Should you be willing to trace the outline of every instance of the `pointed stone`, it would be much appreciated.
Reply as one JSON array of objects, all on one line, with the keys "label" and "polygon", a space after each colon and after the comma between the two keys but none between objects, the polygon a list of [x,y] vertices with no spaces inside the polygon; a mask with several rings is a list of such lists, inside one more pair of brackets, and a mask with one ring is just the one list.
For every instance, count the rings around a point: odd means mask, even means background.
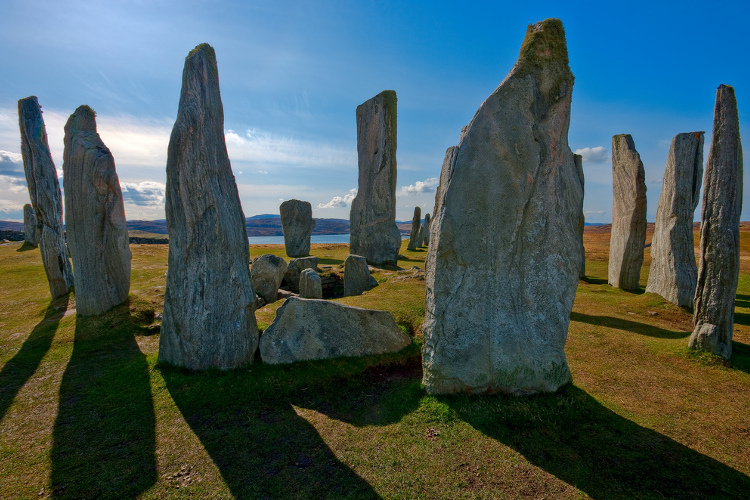
[{"label": "pointed stone", "polygon": [[322,299],[322,281],[320,276],[314,269],[305,269],[300,274],[299,285],[300,297],[314,299]]},{"label": "pointed stone", "polygon": [[429,246],[430,233],[431,217],[429,213],[427,213],[424,218],[423,229],[423,246]]},{"label": "pointed stone", "polygon": [[435,203],[433,213],[433,217],[436,217],[440,208],[444,204],[444,199],[455,165],[456,158],[458,153],[458,146],[452,146],[447,148],[442,167],[440,177],[439,184],[436,190]]},{"label": "pointed stone", "polygon": [[659,294],[667,300],[681,307],[692,308],[697,280],[697,270],[694,247],[693,224],[694,212],[699,200],[703,169],[703,152],[704,132],[699,132],[677,134],[672,140],[664,173],[662,191],[659,199],[651,247],[651,263],[646,292]]},{"label": "pointed stone", "polygon": [[612,144],[613,193],[612,221],[608,272],[608,284],[629,291],[638,291],[640,274],[644,256],[647,223],[646,218],[647,203],[644,167],[631,136],[627,134],[613,135]]},{"label": "pointed stone", "polygon": [[309,255],[310,251],[310,244],[311,236],[315,226],[315,221],[312,217],[312,208],[309,202],[292,199],[283,202],[280,206],[280,214],[286,252],[289,257],[304,257]]},{"label": "pointed stone", "polygon": [[30,245],[35,247],[38,246],[39,240],[38,223],[31,204],[25,204],[23,208],[24,218],[24,241]]},{"label": "pointed stone", "polygon": [[421,223],[421,208],[417,205],[414,210],[409,240],[407,247],[408,250],[415,250],[418,246],[418,240]]},{"label": "pointed stone", "polygon": [[721,85],[717,90],[712,137],[705,174],[700,237],[700,262],[694,306],[694,330],[689,340],[690,347],[714,353],[727,359],[731,358],[735,303],[740,261],[740,241],[739,224],[742,207],[743,187],[743,161],[737,104],[733,87]]},{"label": "pointed stone", "polygon": [[[585,250],[583,243],[583,239],[585,228],[585,217],[582,205],[578,220],[578,229],[582,252],[581,253],[580,261],[579,278],[585,278],[585,263],[586,259]],[[582,163],[583,159],[581,155],[573,154],[574,160],[580,181],[582,192],[584,192],[584,172]]]},{"label": "pointed stone", "polygon": [[581,184],[567,138],[573,80],[569,67],[563,26],[559,20],[551,19],[529,26],[518,62],[496,90],[482,103],[461,140],[450,180],[433,219],[426,282],[427,289],[423,352],[423,383],[429,393],[471,392],[476,393],[503,392],[520,394],[553,391],[572,380],[564,350],[570,315],[578,282],[581,250],[577,224],[582,204]]},{"label": "pointed stone", "polygon": [[127,300],[130,287],[131,259],[128,230],[124,210],[122,194],[112,154],[99,137],[97,131],[94,111],[88,106],[80,106],[70,117],[65,126],[63,176],[65,194],[65,212],[67,239],[75,272],[74,277],[77,314],[84,315],[100,314]]},{"label": "pointed stone", "polygon": [[396,153],[397,120],[396,107],[397,100],[395,91],[386,90],[357,107],[357,138],[359,173],[357,194],[352,203],[350,214],[350,252],[365,257],[368,262],[374,265],[396,264],[401,243],[401,234],[395,222],[396,208],[396,184],[397,180]]},{"label": "pointed stone", "polygon": [[62,198],[56,169],[50,153],[46,131],[41,109],[36,96],[31,96],[18,101],[18,109],[21,138],[21,146],[25,173],[31,201],[39,230],[39,244],[44,267],[53,299],[66,295],[73,285],[73,274],[66,247],[62,216]]},{"label": "pointed stone", "polygon": [[252,362],[258,343],[258,330],[254,313],[255,295],[250,279],[248,243],[244,216],[225,144],[223,107],[221,101],[215,52],[207,43],[196,47],[186,58],[177,118],[170,139],[167,162],[166,216],[169,239],[168,271],[158,361],[193,369],[228,369]]}]

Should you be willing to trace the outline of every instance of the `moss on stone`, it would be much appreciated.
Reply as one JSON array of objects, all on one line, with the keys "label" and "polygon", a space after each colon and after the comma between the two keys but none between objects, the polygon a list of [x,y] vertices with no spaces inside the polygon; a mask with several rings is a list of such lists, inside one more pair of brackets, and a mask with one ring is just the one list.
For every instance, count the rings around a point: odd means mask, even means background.
[{"label": "moss on stone", "polygon": [[202,43],[197,45],[194,49],[190,51],[186,58],[186,59],[197,53],[202,51],[205,53],[208,60],[211,64],[216,65],[216,56],[215,51],[212,46],[207,43]]},{"label": "moss on stone", "polygon": [[516,72],[522,76],[529,73],[534,73],[543,69],[549,78],[557,82],[551,86],[550,97],[557,99],[561,93],[569,92],[574,82],[574,77],[569,67],[569,61],[565,33],[561,20],[550,18],[527,27],[527,31],[521,47]]}]

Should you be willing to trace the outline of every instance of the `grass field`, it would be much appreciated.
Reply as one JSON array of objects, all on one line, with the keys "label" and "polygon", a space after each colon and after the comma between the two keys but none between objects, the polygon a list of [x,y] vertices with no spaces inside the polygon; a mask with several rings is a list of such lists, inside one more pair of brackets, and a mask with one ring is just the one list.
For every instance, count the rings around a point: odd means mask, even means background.
[{"label": "grass field", "polygon": [[[403,252],[400,269],[375,271],[379,286],[362,296],[335,299],[343,303],[391,311],[398,323],[415,336],[412,346],[395,355],[271,366],[258,363],[234,371],[194,373],[158,366],[158,323],[163,304],[167,245],[134,245],[130,302],[98,317],[76,317],[74,296],[51,303],[38,250],[12,243],[0,247],[0,498],[446,498],[748,498],[750,488],[750,231],[742,234],[742,263],[735,321],[734,356],[730,362],[686,349],[692,321],[690,313],[645,292],[649,251],[643,268],[640,293],[627,293],[606,285],[609,230],[593,227],[586,230],[587,278],[579,283],[566,349],[574,382],[556,393],[529,397],[493,396],[428,397],[421,386],[421,323],[424,312],[424,279],[412,266],[423,268],[426,251]],[[335,271],[348,254],[346,245],[313,245],[312,253]],[[257,310],[258,325],[268,327],[281,301]],[[252,256],[273,252],[286,258],[283,246],[250,247]]]}]

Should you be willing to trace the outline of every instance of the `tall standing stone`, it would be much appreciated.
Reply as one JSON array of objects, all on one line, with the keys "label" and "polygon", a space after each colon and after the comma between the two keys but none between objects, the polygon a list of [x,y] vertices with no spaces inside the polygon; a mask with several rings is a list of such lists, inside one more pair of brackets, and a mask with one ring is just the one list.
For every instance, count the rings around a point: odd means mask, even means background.
[{"label": "tall standing stone", "polygon": [[428,246],[429,244],[430,229],[431,221],[431,217],[429,213],[427,213],[424,218],[423,229],[423,242],[424,246]]},{"label": "tall standing stone", "polygon": [[283,202],[280,206],[280,213],[285,247],[287,255],[291,257],[303,257],[309,255],[311,235],[315,226],[315,221],[312,217],[312,208],[309,202],[292,199]]},{"label": "tall standing stone", "polygon": [[694,307],[694,330],[689,341],[690,347],[714,353],[728,359],[731,357],[735,302],[739,271],[739,223],[742,206],[743,186],[743,161],[737,105],[733,87],[722,85],[717,89],[712,138],[705,174],[700,239],[700,263]]},{"label": "tall standing stone", "polygon": [[567,138],[574,76],[570,72],[563,26],[559,20],[549,19],[528,27],[519,58],[509,75],[478,109],[459,145],[457,157],[442,203],[432,221],[432,236],[428,253],[431,263],[426,272],[426,313],[423,350],[424,385],[429,393],[476,392],[504,392],[522,394],[554,390],[572,380],[564,349],[577,284],[581,249],[577,223],[582,204],[581,184]]},{"label": "tall standing stone", "polygon": [[613,203],[608,274],[609,285],[630,291],[638,290],[641,267],[643,262],[647,224],[646,215],[647,205],[644,167],[631,136],[627,134],[613,135],[612,144],[613,193]]},{"label": "tall standing stone", "polygon": [[[581,246],[581,254],[580,261],[579,278],[585,278],[585,263],[586,259],[585,250],[583,243],[583,239],[585,228],[585,217],[582,205],[578,220],[578,229]],[[585,192],[584,183],[583,159],[581,155],[573,154],[574,160],[579,177],[581,185],[582,192]]]},{"label": "tall standing stone", "polygon": [[53,299],[66,295],[73,285],[73,274],[66,247],[62,216],[62,198],[57,173],[50,153],[46,131],[41,109],[36,96],[31,96],[18,101],[18,110],[22,152],[25,174],[32,204],[40,231],[39,244],[44,267]]},{"label": "tall standing stone", "polygon": [[25,204],[23,208],[24,218],[24,241],[29,244],[35,247],[38,246],[39,240],[38,223],[31,204]]},{"label": "tall standing stone", "polygon": [[65,193],[65,217],[68,244],[75,271],[74,278],[77,314],[92,315],[100,314],[127,300],[130,287],[131,259],[128,230],[124,210],[122,194],[112,155],[97,133],[95,113],[90,106],[79,106],[65,124],[63,178]]},{"label": "tall standing stone", "polygon": [[410,233],[409,240],[407,247],[408,250],[415,250],[418,245],[418,240],[421,224],[421,208],[417,205],[414,210]]},{"label": "tall standing stone", "polygon": [[657,209],[653,238],[650,251],[652,257],[646,292],[659,294],[667,300],[682,307],[692,308],[697,280],[697,269],[694,250],[693,224],[694,212],[699,200],[703,169],[703,152],[704,132],[699,132],[677,134],[672,140],[664,173],[662,190]]},{"label": "tall standing stone", "polygon": [[159,352],[159,361],[192,369],[206,369],[212,367],[226,370],[252,361],[259,341],[256,319],[254,315],[255,295],[250,279],[248,243],[244,215],[227,153],[224,135],[224,121],[215,52],[209,44],[200,44],[186,57],[177,118],[170,139],[167,162],[166,216],[169,239],[168,271]]},{"label": "tall standing stone", "polygon": [[357,107],[356,113],[357,121],[358,155],[359,173],[357,194],[352,203],[350,214],[350,253],[364,256],[368,262],[375,265],[396,264],[401,243],[401,235],[395,221],[397,171],[396,164],[397,128],[397,100],[395,91],[386,90]]}]

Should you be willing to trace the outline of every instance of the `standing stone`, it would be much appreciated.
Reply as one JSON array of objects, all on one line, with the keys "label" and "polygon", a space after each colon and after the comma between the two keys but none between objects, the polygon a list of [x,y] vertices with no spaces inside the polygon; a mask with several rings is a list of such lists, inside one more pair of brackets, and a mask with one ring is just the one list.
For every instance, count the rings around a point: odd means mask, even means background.
[{"label": "standing stone", "polygon": [[[585,217],[582,205],[578,220],[578,229],[581,246],[581,254],[580,261],[579,278],[585,278],[585,263],[586,259],[585,250],[583,243],[583,239],[585,228]],[[581,155],[573,154],[574,160],[579,177],[581,185],[582,192],[585,192],[584,186],[585,182],[584,183],[583,159]]]},{"label": "standing stone", "polygon": [[646,218],[647,203],[644,167],[631,136],[627,134],[613,135],[612,144],[613,193],[613,203],[608,275],[608,284],[629,291],[638,291],[640,274],[644,256],[647,223]]},{"label": "standing stone", "polygon": [[65,217],[68,244],[75,271],[74,280],[77,313],[84,316],[100,314],[127,300],[130,287],[131,259],[128,230],[124,210],[122,194],[112,154],[99,137],[96,127],[95,113],[88,105],[79,107],[70,117],[65,126],[63,176],[65,194]]},{"label": "standing stone", "polygon": [[689,341],[690,347],[714,353],[727,359],[731,358],[735,302],[739,271],[739,223],[742,206],[743,184],[743,161],[737,105],[733,87],[722,85],[717,89],[712,138],[705,174],[700,239],[700,263],[694,307],[694,330]]},{"label": "standing stone", "polygon": [[564,349],[572,306],[577,288],[581,247],[576,223],[582,206],[582,186],[567,139],[573,79],[569,66],[563,26],[559,20],[550,19],[528,27],[519,59],[507,77],[479,108],[463,136],[443,201],[432,221],[432,234],[428,255],[432,264],[426,270],[426,313],[423,350],[423,383],[429,393],[500,392],[523,394],[555,390],[572,380]]},{"label": "standing stone", "polygon": [[303,257],[309,255],[311,235],[315,226],[315,221],[312,217],[312,208],[309,202],[292,199],[283,202],[280,206],[280,213],[285,247],[287,255],[291,257]]},{"label": "standing stone", "polygon": [[159,361],[192,369],[228,369],[252,362],[258,343],[258,330],[254,313],[255,295],[250,279],[248,243],[244,215],[227,153],[224,135],[224,121],[215,52],[208,44],[200,44],[186,57],[177,118],[170,139],[167,162],[166,217],[169,234],[168,270],[159,351]]},{"label": "standing stone", "polygon": [[427,213],[424,218],[423,229],[423,246],[429,246],[431,218],[429,213]]},{"label": "standing stone", "polygon": [[299,283],[301,272],[306,269],[311,269],[317,272],[317,268],[319,261],[319,257],[310,256],[290,260],[287,266],[282,283],[285,283],[293,293],[300,293],[299,287]]},{"label": "standing stone", "polygon": [[322,281],[320,275],[312,269],[305,269],[300,273],[299,288],[299,293],[302,298],[318,299],[322,299]]},{"label": "standing stone", "polygon": [[414,210],[409,240],[407,247],[408,250],[415,250],[418,246],[418,242],[419,234],[421,226],[421,208],[417,205]]},{"label": "standing stone", "polygon": [[43,263],[53,300],[67,294],[73,285],[73,274],[66,247],[62,216],[62,198],[57,173],[50,153],[46,131],[41,109],[36,96],[31,96],[18,101],[18,110],[22,153],[25,173],[31,201],[39,230],[39,244]]},{"label": "standing stone", "polygon": [[25,204],[23,208],[24,218],[24,241],[30,245],[37,247],[39,242],[38,223],[31,204]]},{"label": "standing stone", "polygon": [[[438,210],[442,207],[447,190],[453,171],[458,153],[458,146],[452,146],[447,148],[442,167],[438,186],[436,190],[435,201],[433,212],[433,216],[437,218]],[[462,130],[462,139],[464,134]]]},{"label": "standing stone", "polygon": [[344,274],[344,295],[347,296],[359,295],[377,285],[377,281],[371,276],[365,257],[354,255],[349,255],[345,261]]},{"label": "standing stone", "polygon": [[681,133],[674,137],[670,147],[663,180],[663,185],[657,209],[653,238],[650,251],[652,258],[646,292],[659,294],[667,300],[681,307],[692,308],[697,280],[697,269],[694,250],[693,224],[694,212],[699,200],[703,168],[702,167],[704,132]]},{"label": "standing stone", "polygon": [[257,294],[268,304],[276,301],[278,297],[278,291],[287,269],[287,263],[282,258],[272,254],[265,254],[253,260],[251,271],[251,277],[253,288]]},{"label": "standing stone", "polygon": [[368,262],[375,265],[396,264],[401,243],[401,234],[395,222],[397,170],[396,165],[397,126],[396,93],[391,90],[386,90],[357,107],[356,114],[357,119],[358,157],[359,171],[357,195],[352,202],[350,214],[350,252],[365,257]]}]

